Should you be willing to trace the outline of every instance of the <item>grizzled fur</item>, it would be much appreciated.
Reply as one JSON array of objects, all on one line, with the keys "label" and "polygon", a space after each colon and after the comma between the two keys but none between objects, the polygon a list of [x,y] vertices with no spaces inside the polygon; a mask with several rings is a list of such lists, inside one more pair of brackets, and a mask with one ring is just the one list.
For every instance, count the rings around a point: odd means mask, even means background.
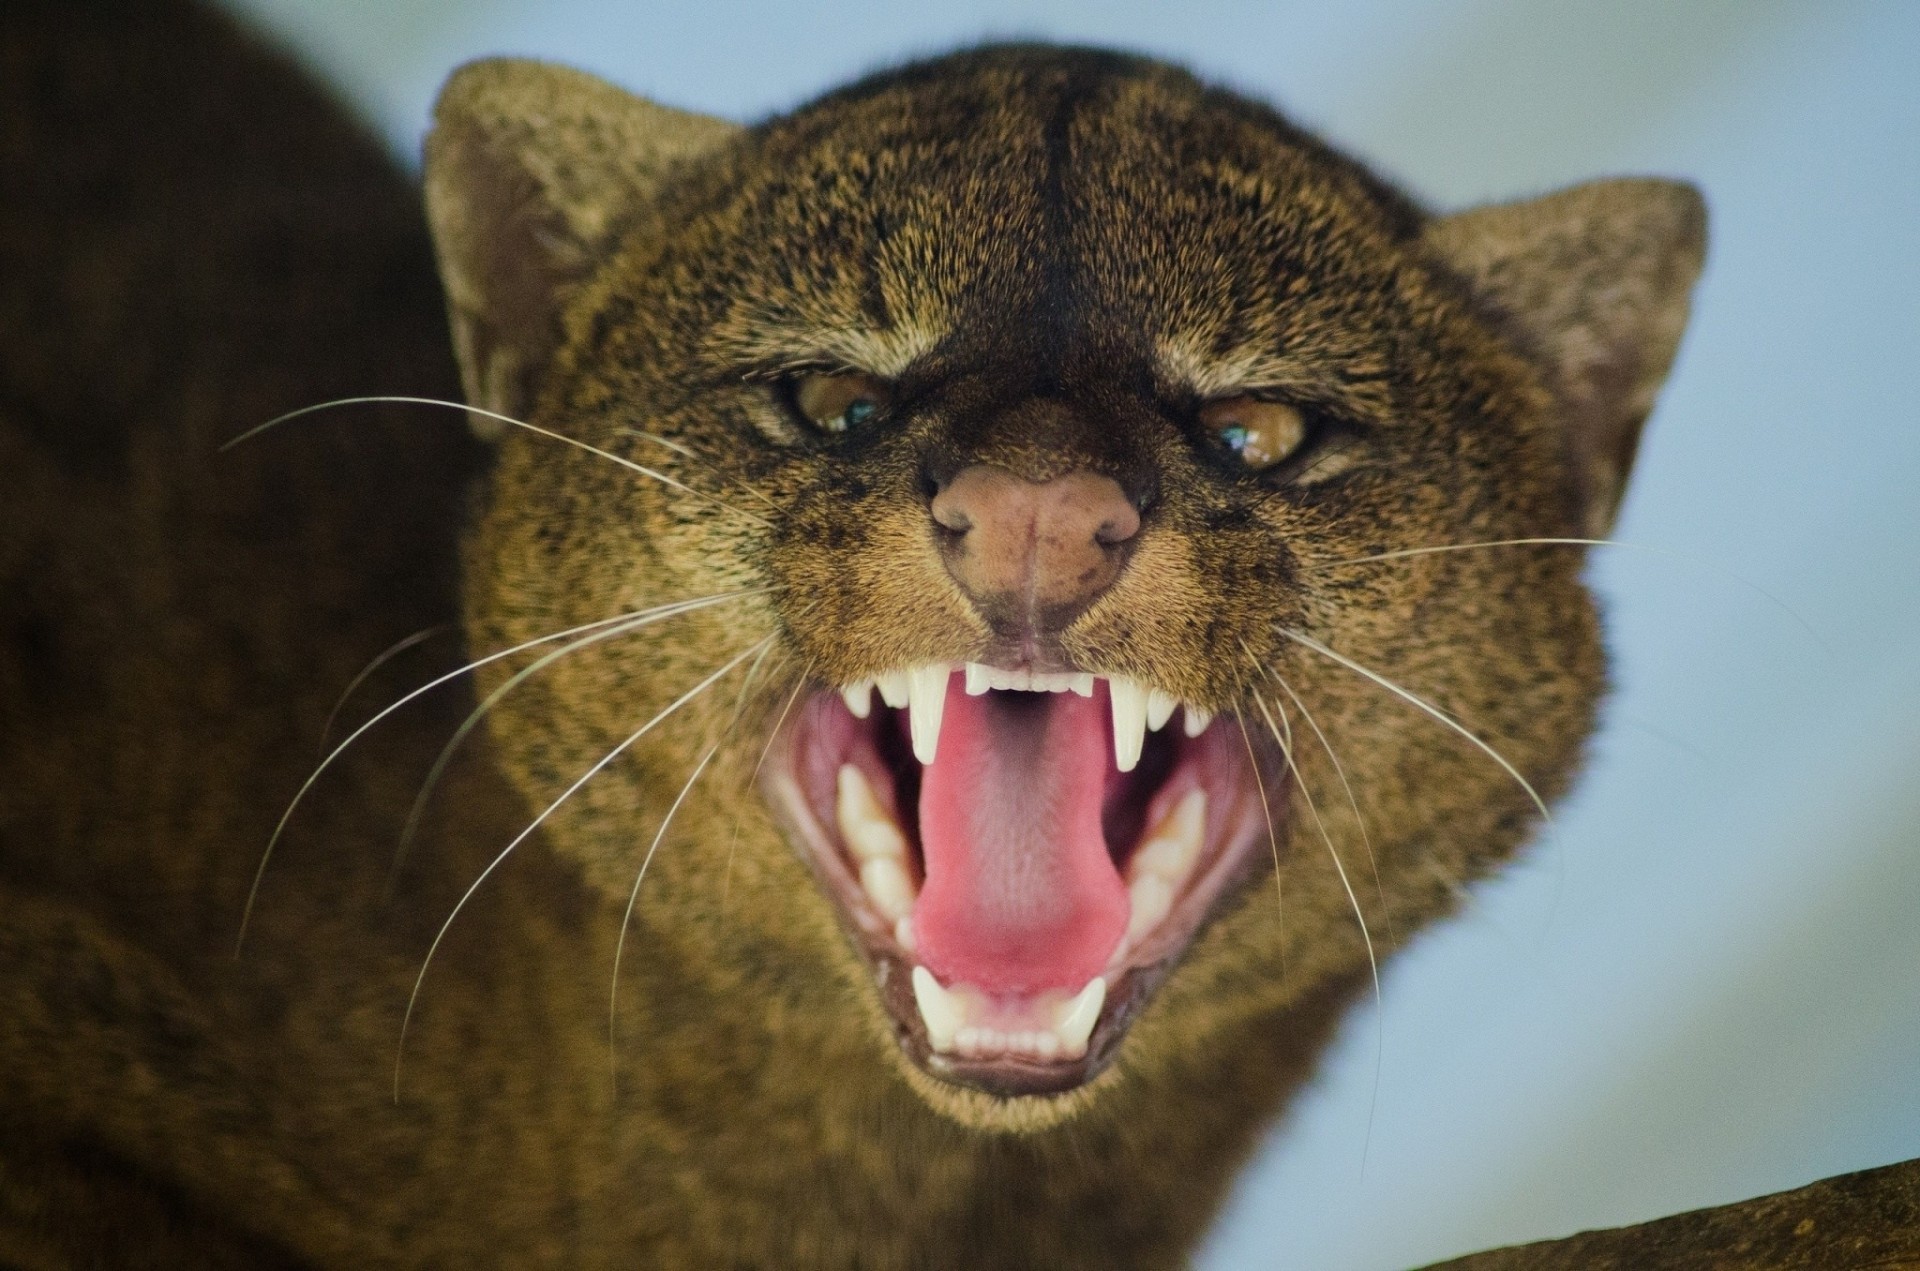
[{"label": "grizzled fur", "polygon": [[[1698,197],[1667,182],[1615,182],[1439,219],[1269,112],[1153,62],[1037,47],[988,48],[877,77],[750,130],[653,106],[578,73],[527,62],[477,63],[448,85],[428,149],[427,204],[468,401],[602,450],[483,420],[492,455],[427,410],[368,406],[293,423],[220,457],[218,443],[279,412],[349,394],[454,392],[445,322],[413,196],[293,72],[193,10],[17,0],[0,12],[0,343],[0,1135],[0,1265],[1175,1266],[1211,1217],[1232,1174],[1370,975],[1345,870],[1378,954],[1451,908],[1453,888],[1509,859],[1538,819],[1528,793],[1460,734],[1285,634],[1301,633],[1417,693],[1482,737],[1548,798],[1571,780],[1605,677],[1578,548],[1506,547],[1351,563],[1393,549],[1599,532],[1611,520],[1643,418],[1674,351],[1703,245]],[[796,686],[978,655],[990,637],[947,577],[925,526],[928,483],[977,459],[1037,477],[1081,467],[1113,476],[1146,510],[1132,563],[1063,640],[1089,670],[1137,676],[1262,728],[1291,716],[1299,771],[1272,860],[1201,935],[1102,1075],[1071,1095],[1000,1100],[933,1081],[902,1058],[866,970],[750,786],[766,738]],[[392,850],[422,776],[474,691],[430,695],[367,735],[300,805],[268,868],[240,958],[232,945],[262,845],[312,763],[335,700],[369,657],[414,631],[459,622],[471,656],[656,603],[749,592],[561,657],[506,695],[452,768],[401,865]],[[1301,405],[1321,461],[1249,473],[1198,426],[1201,399],[1252,386]],[[884,416],[831,440],[808,433],[781,403],[782,373],[857,368],[897,382]],[[755,654],[609,763],[486,880],[433,957],[393,1085],[402,1011],[440,921],[527,822],[636,728],[735,657]],[[332,735],[459,661],[451,634],[385,662],[348,702]],[[625,930],[610,1067],[608,981],[637,871],[651,857]],[[483,667],[477,693],[499,688],[526,658]],[[662,816],[711,752],[656,849]]]}]

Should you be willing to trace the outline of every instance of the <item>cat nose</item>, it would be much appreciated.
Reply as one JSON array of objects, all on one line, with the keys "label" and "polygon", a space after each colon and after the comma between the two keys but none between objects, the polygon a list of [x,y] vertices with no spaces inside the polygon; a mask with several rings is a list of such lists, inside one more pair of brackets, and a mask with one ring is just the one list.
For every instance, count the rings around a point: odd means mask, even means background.
[{"label": "cat nose", "polygon": [[1055,633],[1073,621],[1118,579],[1141,524],[1140,512],[1116,480],[1083,469],[1036,483],[998,466],[977,463],[956,473],[932,498],[930,508],[947,570],[999,633]]}]

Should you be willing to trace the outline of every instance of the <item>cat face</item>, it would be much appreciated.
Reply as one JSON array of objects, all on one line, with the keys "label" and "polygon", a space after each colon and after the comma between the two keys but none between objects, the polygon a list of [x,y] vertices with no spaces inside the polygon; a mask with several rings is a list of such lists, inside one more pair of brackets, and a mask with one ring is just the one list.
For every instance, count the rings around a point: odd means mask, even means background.
[{"label": "cat face", "polygon": [[1604,681],[1603,656],[1574,545],[1606,525],[1680,326],[1701,246],[1698,200],[1681,186],[1630,181],[1439,220],[1264,109],[1151,63],[1074,51],[1000,47],[882,75],[748,132],[668,112],[573,73],[524,63],[482,63],[454,79],[429,148],[429,194],[471,401],[534,427],[509,429],[469,548],[468,625],[477,649],[577,632],[491,716],[504,766],[537,810],[572,788],[547,830],[674,957],[783,1026],[886,1057],[934,1104],[975,1123],[1063,1116],[1118,1080],[1178,1074],[1235,1024],[1361,977],[1388,945],[1449,906],[1456,886],[1505,859],[1571,775]]}]

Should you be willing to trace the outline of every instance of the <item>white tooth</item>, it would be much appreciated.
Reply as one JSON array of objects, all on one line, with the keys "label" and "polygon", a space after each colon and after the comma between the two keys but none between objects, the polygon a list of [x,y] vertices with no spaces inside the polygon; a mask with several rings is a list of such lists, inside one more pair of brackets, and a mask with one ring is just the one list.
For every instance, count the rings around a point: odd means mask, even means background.
[{"label": "white tooth", "polygon": [[910,914],[914,901],[913,887],[902,862],[897,859],[882,856],[866,860],[861,867],[860,876],[862,886],[883,917],[897,922]]},{"label": "white tooth", "polygon": [[915,965],[911,977],[915,1000],[928,1035],[930,1047],[934,1052],[950,1052],[953,1048],[964,1017],[962,1004],[957,997],[941,986],[925,966]]},{"label": "white tooth", "polygon": [[942,664],[919,668],[909,674],[909,719],[913,750],[916,758],[922,765],[931,765],[935,760],[950,668]]},{"label": "white tooth", "polygon": [[1188,738],[1197,738],[1208,727],[1213,717],[1211,712],[1187,703],[1185,710],[1183,729]]},{"label": "white tooth", "polygon": [[864,720],[869,717],[873,684],[872,680],[864,680],[842,687],[841,695],[848,709],[856,718]]},{"label": "white tooth", "polygon": [[907,706],[909,699],[909,676],[907,672],[891,672],[877,677],[877,685],[882,698],[889,707],[897,709]]},{"label": "white tooth", "polygon": [[862,861],[881,857],[905,860],[906,846],[902,833],[881,805],[864,774],[854,764],[843,764],[837,774],[837,817],[842,838],[855,857]]},{"label": "white tooth", "polygon": [[1078,673],[1071,676],[1069,691],[1084,698],[1090,698],[1093,694],[1095,676],[1090,673]]},{"label": "white tooth", "polygon": [[915,951],[916,941],[912,920],[909,915],[901,918],[895,923],[894,936],[896,942],[904,952],[911,954]]},{"label": "white tooth", "polygon": [[1206,809],[1205,791],[1196,788],[1188,793],[1152,832],[1151,837],[1135,854],[1128,867],[1129,878],[1151,873],[1174,884],[1182,881],[1197,857],[1202,844]]},{"label": "white tooth", "polygon": [[1144,742],[1147,706],[1147,693],[1145,688],[1132,679],[1116,676],[1109,679],[1115,760],[1118,771],[1131,772],[1138,763]]},{"label": "white tooth", "polygon": [[1040,1031],[1034,1034],[1034,1049],[1042,1059],[1051,1059],[1056,1056],[1060,1048],[1060,1039],[1052,1031]]},{"label": "white tooth", "polygon": [[1086,1053],[1087,1043],[1104,1003],[1107,985],[1104,977],[1094,977],[1076,997],[1059,1005],[1054,1012],[1053,1030],[1059,1041],[1061,1054],[1067,1058],[1078,1058]]},{"label": "white tooth", "polygon": [[1178,705],[1178,701],[1173,696],[1158,688],[1149,690],[1147,701],[1146,724],[1149,731],[1157,731],[1164,727]]},{"label": "white tooth", "polygon": [[1136,944],[1142,936],[1160,924],[1171,910],[1173,886],[1169,881],[1154,873],[1140,873],[1129,886],[1130,916],[1124,941],[1130,946]]},{"label": "white tooth", "polygon": [[965,666],[965,693],[970,696],[981,696],[994,687],[994,668],[974,662],[967,662]]}]

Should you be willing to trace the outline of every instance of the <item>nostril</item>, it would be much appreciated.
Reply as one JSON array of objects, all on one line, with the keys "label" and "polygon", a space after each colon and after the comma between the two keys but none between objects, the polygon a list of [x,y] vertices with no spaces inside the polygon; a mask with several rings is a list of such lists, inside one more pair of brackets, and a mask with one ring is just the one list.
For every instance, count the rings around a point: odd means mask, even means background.
[{"label": "nostril", "polygon": [[973,521],[962,499],[949,488],[934,497],[930,503],[930,513],[936,525],[955,534],[964,534],[973,528]]},{"label": "nostril", "polygon": [[1117,508],[1109,509],[1106,516],[1095,529],[1094,538],[1099,545],[1110,548],[1122,545],[1138,533],[1141,525],[1141,514],[1128,502],[1123,499]]}]

